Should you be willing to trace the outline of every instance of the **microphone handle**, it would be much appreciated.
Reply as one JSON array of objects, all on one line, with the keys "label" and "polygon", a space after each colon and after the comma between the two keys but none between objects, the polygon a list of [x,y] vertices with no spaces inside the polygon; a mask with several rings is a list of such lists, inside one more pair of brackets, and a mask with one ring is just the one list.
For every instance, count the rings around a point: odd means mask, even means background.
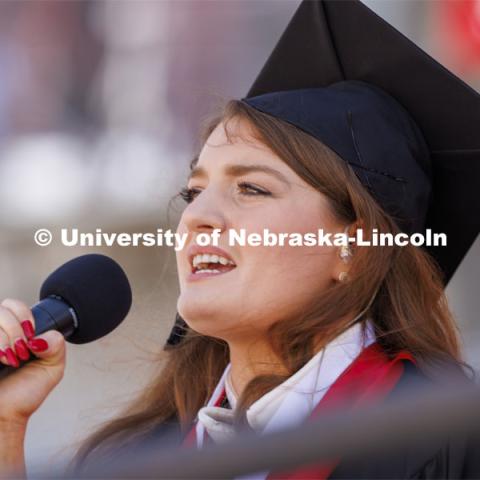
[{"label": "microphone handle", "polygon": [[41,334],[49,330],[55,330],[60,331],[66,339],[74,332],[78,325],[77,317],[73,309],[60,297],[52,295],[40,301],[32,307],[32,311],[35,321],[35,335]]}]

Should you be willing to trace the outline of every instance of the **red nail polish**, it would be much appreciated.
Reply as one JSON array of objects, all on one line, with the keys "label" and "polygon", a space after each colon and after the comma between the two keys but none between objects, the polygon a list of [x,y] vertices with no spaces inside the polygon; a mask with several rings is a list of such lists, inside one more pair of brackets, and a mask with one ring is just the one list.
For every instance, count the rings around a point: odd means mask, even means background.
[{"label": "red nail polish", "polygon": [[22,326],[24,332],[27,339],[30,339],[34,337],[35,333],[32,322],[29,320],[25,320],[21,322],[21,326]]},{"label": "red nail polish", "polygon": [[35,339],[28,340],[27,343],[31,350],[35,352],[42,352],[48,349],[48,344],[44,339],[40,338],[33,338]]},{"label": "red nail polish", "polygon": [[10,365],[14,367],[18,367],[19,366],[19,362],[15,354],[11,348],[9,347],[7,347],[5,352],[6,352],[7,361],[8,361]]},{"label": "red nail polish", "polygon": [[15,348],[15,351],[18,357],[22,360],[26,360],[30,357],[30,353],[27,346],[25,342],[21,337],[20,339],[16,340],[14,344]]}]

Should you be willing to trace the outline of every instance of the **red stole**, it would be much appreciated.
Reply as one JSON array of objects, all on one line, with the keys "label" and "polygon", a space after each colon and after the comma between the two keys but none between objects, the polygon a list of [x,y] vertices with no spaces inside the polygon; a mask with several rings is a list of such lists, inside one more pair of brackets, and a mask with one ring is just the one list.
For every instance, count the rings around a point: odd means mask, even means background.
[{"label": "red stole", "polygon": [[[370,405],[381,402],[395,386],[402,375],[404,368],[402,361],[406,360],[416,363],[411,354],[405,351],[401,351],[392,359],[387,356],[379,344],[375,342],[363,350],[360,354],[335,381],[310,415],[309,419],[327,412],[331,409],[354,409],[366,405]],[[312,479],[323,480],[327,478],[339,463],[341,459],[335,459],[330,462],[298,469],[294,471],[278,473],[271,472],[267,475],[266,480],[295,479]],[[195,424],[183,441],[183,446],[191,446],[196,445],[196,432]],[[219,406],[227,394],[224,389],[214,405]]]}]

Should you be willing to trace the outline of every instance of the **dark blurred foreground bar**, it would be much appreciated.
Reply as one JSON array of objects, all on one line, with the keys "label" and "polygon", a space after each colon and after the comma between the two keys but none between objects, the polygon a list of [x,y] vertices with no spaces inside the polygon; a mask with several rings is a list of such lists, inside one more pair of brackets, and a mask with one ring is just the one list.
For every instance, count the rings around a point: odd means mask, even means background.
[{"label": "dark blurred foreground bar", "polygon": [[[108,467],[98,465],[83,472],[74,478],[141,478],[224,479],[265,470],[287,471],[301,465],[344,456],[353,452],[359,455],[380,454],[388,453],[402,445],[438,439],[442,436],[461,434],[467,430],[480,431],[480,390],[479,386],[451,384],[451,388],[433,389],[417,389],[409,391],[401,401],[396,400],[374,409],[365,409],[321,419],[295,429],[262,436],[250,434],[239,435],[234,441],[220,445],[209,445],[200,451],[192,449],[165,448],[165,442],[150,445],[143,450]],[[67,478],[64,472],[58,472],[58,478]],[[54,478],[56,473],[51,471],[45,477]]]}]

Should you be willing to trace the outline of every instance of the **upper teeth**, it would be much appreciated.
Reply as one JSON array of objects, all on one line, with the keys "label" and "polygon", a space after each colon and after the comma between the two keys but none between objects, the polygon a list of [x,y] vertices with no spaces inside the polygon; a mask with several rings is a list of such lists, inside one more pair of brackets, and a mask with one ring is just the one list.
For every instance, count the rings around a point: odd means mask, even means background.
[{"label": "upper teeth", "polygon": [[193,261],[193,266],[196,267],[200,264],[203,263],[219,263],[223,265],[234,265],[236,264],[232,261],[224,257],[218,255],[204,254],[199,254],[194,256]]}]

